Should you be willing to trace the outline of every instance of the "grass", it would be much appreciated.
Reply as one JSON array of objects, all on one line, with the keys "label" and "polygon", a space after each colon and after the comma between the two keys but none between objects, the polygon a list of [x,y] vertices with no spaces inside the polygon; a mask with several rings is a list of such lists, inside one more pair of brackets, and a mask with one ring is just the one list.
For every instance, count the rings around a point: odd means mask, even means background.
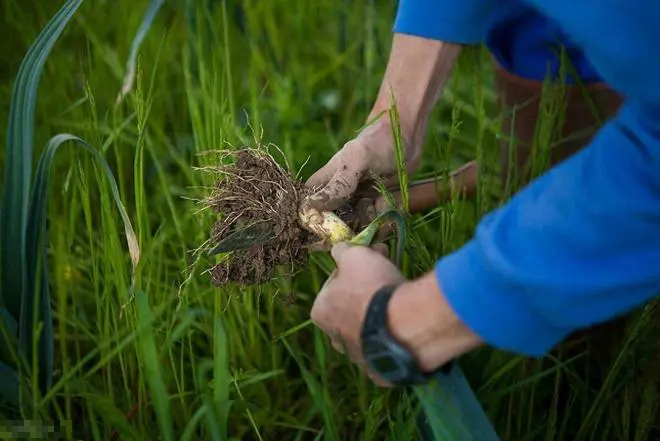
[{"label": "grass", "polygon": [[[4,419],[54,419],[66,439],[108,439],[405,440],[415,438],[410,400],[398,391],[381,391],[332,348],[323,334],[312,326],[294,329],[308,319],[313,298],[331,269],[331,260],[324,254],[314,255],[310,265],[290,280],[282,277],[260,288],[212,288],[206,270],[213,263],[191,252],[206,240],[213,218],[198,205],[214,178],[200,171],[215,158],[204,152],[228,145],[274,143],[282,149],[295,172],[305,177],[322,164],[364,123],[385,65],[395,2],[308,0],[190,2],[187,10],[167,1],[141,45],[133,91],[116,104],[124,79],[124,68],[148,1],[84,2],[56,44],[44,67],[36,108],[35,158],[56,133],[72,133],[88,141],[109,163],[136,234],[142,260],[133,273],[122,220],[103,170],[87,152],[65,148],[56,156],[50,174],[47,247],[54,336],[53,387],[23,416],[1,409]],[[502,440],[648,440],[660,436],[658,420],[658,309],[653,302],[602,331],[576,335],[541,360],[531,360],[484,348],[461,359],[461,365]],[[424,160],[417,178],[445,172],[466,160],[479,157],[488,172],[474,201],[457,200],[410,220],[411,255],[403,267],[411,278],[429,268],[435,259],[468,241],[478,218],[507,198],[495,179],[501,114],[497,111],[487,56],[480,49],[466,53],[431,121]],[[25,52],[61,2],[4,2],[2,35],[7,49],[1,63],[0,123],[5,134],[13,83]],[[548,115],[539,131],[539,146],[548,146],[560,102],[545,106]]]}]

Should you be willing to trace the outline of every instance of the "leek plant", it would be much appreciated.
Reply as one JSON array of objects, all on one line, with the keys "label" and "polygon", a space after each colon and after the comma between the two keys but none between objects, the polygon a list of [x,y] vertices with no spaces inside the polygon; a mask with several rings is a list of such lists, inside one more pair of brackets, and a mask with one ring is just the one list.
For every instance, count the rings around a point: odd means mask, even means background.
[{"label": "leek plant", "polygon": [[47,231],[49,172],[56,153],[64,144],[70,143],[86,150],[96,159],[109,180],[114,200],[123,220],[129,250],[134,270],[140,257],[135,234],[124,205],[120,199],[115,179],[107,163],[99,152],[84,140],[72,134],[62,133],[52,137],[43,150],[33,174],[35,115],[38,87],[44,65],[56,42],[81,4],[83,0],[67,0],[42,30],[27,52],[20,67],[13,87],[7,131],[2,193],[0,203],[0,379],[0,401],[25,418],[43,414],[42,396],[53,386],[54,328],[50,302],[47,252],[48,248]]}]

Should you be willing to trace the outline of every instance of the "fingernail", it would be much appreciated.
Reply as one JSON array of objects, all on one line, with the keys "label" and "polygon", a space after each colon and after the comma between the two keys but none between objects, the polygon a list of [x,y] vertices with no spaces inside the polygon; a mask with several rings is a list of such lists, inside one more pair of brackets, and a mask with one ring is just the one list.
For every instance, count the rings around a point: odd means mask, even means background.
[{"label": "fingernail", "polygon": [[339,242],[333,246],[331,250],[331,254],[334,260],[337,261],[344,252],[345,252],[352,247],[351,246],[345,242]]}]

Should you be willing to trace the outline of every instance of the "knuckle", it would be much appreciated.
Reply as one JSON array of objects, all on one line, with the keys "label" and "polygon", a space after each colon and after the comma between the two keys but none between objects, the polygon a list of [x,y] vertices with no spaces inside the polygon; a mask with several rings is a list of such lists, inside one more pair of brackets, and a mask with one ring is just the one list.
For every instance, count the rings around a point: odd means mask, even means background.
[{"label": "knuckle", "polygon": [[322,328],[325,321],[326,314],[324,310],[323,301],[318,301],[314,303],[314,304],[310,312],[310,317],[313,323]]},{"label": "knuckle", "polygon": [[366,163],[370,153],[370,143],[365,139],[358,137],[346,143],[344,147],[346,153],[342,159],[345,165],[355,167]]}]

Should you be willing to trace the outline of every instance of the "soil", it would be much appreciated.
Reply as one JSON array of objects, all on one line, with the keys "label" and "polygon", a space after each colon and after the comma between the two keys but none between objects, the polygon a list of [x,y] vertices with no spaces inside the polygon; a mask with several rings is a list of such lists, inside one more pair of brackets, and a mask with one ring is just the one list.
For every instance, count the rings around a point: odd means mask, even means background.
[{"label": "soil", "polygon": [[214,224],[211,234],[211,247],[229,234],[239,228],[258,222],[268,222],[276,238],[266,243],[253,245],[246,249],[233,251],[227,259],[215,265],[211,270],[213,284],[219,286],[231,282],[239,284],[257,284],[267,282],[273,277],[274,269],[280,265],[298,266],[306,261],[308,252],[307,245],[318,240],[314,235],[301,227],[298,221],[298,203],[309,193],[302,181],[294,180],[289,172],[278,164],[270,154],[263,149],[248,148],[229,152],[234,158],[233,163],[218,168],[220,175],[209,201],[212,210],[222,217]]}]

